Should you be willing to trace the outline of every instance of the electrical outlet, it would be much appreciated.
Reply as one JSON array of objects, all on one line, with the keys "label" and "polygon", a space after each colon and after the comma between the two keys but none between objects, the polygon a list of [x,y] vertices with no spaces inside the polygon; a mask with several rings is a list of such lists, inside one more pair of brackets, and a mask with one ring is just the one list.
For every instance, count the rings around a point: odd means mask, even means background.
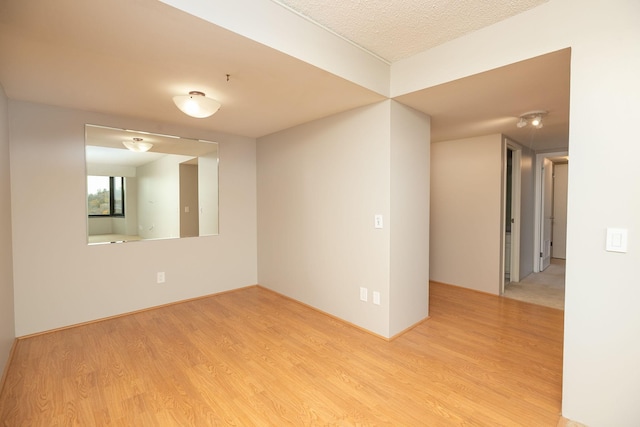
[{"label": "electrical outlet", "polygon": [[380,292],[376,291],[374,291],[373,294],[373,304],[378,305],[380,305]]},{"label": "electrical outlet", "polygon": [[363,287],[360,287],[360,300],[366,302],[368,301],[368,289]]},{"label": "electrical outlet", "polygon": [[374,215],[374,227],[377,229],[382,229],[383,227],[383,215],[379,214],[375,214],[377,215]]},{"label": "electrical outlet", "polygon": [[158,284],[165,283],[165,272],[158,272],[157,275],[157,282]]}]

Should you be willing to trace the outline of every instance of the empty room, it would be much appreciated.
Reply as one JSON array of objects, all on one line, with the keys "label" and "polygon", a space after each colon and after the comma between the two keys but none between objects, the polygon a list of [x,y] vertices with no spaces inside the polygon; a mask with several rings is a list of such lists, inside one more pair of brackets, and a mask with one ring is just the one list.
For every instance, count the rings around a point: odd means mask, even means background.
[{"label": "empty room", "polygon": [[[0,425],[541,425],[634,426],[639,424],[640,294],[636,277],[640,223],[640,146],[634,124],[640,113],[640,4],[634,0],[539,0],[476,2],[321,2],[297,0],[148,0],[30,1],[0,0],[0,371]],[[511,288],[556,264],[563,256],[564,300],[555,308],[507,297]],[[544,209],[546,161],[567,175],[562,247],[546,225],[560,219]]]}]

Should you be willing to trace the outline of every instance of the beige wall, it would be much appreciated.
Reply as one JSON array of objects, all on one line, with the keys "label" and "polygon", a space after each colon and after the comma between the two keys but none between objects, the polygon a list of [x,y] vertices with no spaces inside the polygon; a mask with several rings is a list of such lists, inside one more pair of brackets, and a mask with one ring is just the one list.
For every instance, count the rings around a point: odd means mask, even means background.
[{"label": "beige wall", "polygon": [[[315,121],[259,139],[257,145],[258,173],[258,267],[260,284],[384,336],[389,335],[389,227],[374,230],[374,214],[381,214],[388,219],[390,210],[389,197],[390,173],[389,152],[389,101]],[[377,307],[371,303],[372,291],[382,292],[384,303]],[[369,288],[369,303],[359,301],[360,286]]]},{"label": "beige wall", "polygon": [[[426,225],[428,220],[428,136],[429,122],[426,116],[387,101],[309,123],[258,139],[258,222],[259,282],[265,286],[386,337],[392,332],[403,329],[427,316],[427,274],[428,270]],[[421,264],[406,272],[404,262],[391,263],[392,256],[391,237],[395,238],[397,224],[403,217],[411,221],[419,215],[422,227],[418,226],[411,242],[407,242],[406,234],[400,235],[397,245],[407,244],[416,251],[410,259],[420,258]],[[421,181],[392,203],[390,189],[392,179],[399,186],[414,177]],[[394,161],[399,165],[416,168],[415,174],[393,172],[392,152],[396,154]],[[384,216],[384,229],[374,229],[374,217],[377,213]],[[363,303],[359,298],[359,287],[369,288],[369,300]],[[372,304],[373,291],[381,292],[381,305]],[[405,313],[399,314],[400,306],[413,297],[411,304],[404,307]],[[391,126],[406,126],[402,131],[392,131]],[[415,162],[405,162],[407,156],[416,156]],[[397,290],[390,290],[390,284],[398,286]],[[406,212],[406,208],[414,208],[416,212]],[[391,282],[392,268],[396,283]],[[390,323],[390,312],[396,314]],[[408,199],[415,191],[415,200]]]},{"label": "beige wall", "polygon": [[[503,160],[506,141],[502,135],[490,135],[480,137],[441,142],[432,144],[431,261],[431,280],[496,294],[500,294],[500,278],[504,267],[501,263],[502,227],[503,222],[501,199]],[[524,278],[533,271],[534,220],[534,187],[533,152],[526,147],[520,146],[521,158],[520,264],[519,279]]]},{"label": "beige wall", "polygon": [[199,235],[214,235],[219,233],[219,193],[218,189],[219,173],[219,166],[218,151],[205,155],[199,157],[198,180],[198,195],[200,212],[199,219]]},{"label": "beige wall", "polygon": [[[185,299],[250,285],[257,284],[255,157],[255,140],[151,122],[15,101],[10,101],[11,199],[14,211],[20,213],[13,216],[15,307],[16,334],[20,336]],[[205,237],[91,246],[86,245],[84,123],[150,131],[220,142],[220,235]],[[158,271],[166,272],[166,284],[155,284]]]},{"label": "beige wall", "polygon": [[[563,416],[591,426],[633,426],[640,417],[640,407],[637,403],[640,379],[637,363],[640,357],[640,311],[636,308],[640,297],[637,275],[640,253],[637,249],[640,225],[640,171],[636,163],[640,155],[636,123],[640,113],[640,43],[640,27],[636,24],[640,11],[640,2],[633,0],[600,1],[550,0],[549,2],[499,23],[392,65],[391,92],[396,95],[442,83],[567,47],[571,48],[570,158],[568,207],[563,389]],[[623,254],[604,251],[606,227],[620,227],[629,229],[629,252]]]},{"label": "beige wall", "polygon": [[501,261],[501,236],[503,229],[501,219],[502,161],[502,135],[497,134],[480,137],[440,142],[431,145],[431,218],[430,279],[437,281],[495,294],[500,293]]},{"label": "beige wall", "polygon": [[[541,6],[392,65],[391,70],[391,92],[394,96],[453,80],[567,47],[572,48],[570,156],[568,211],[567,278],[563,387],[563,416],[594,426],[633,426],[640,417],[639,396],[640,372],[635,368],[640,357],[640,312],[637,308],[640,292],[636,279],[640,256],[637,245],[640,222],[640,170],[636,164],[640,154],[636,125],[640,110],[640,55],[638,51],[640,4],[637,0],[551,0]],[[125,250],[103,245],[99,257],[77,245],[84,237],[72,223],[85,223],[81,216],[64,217],[67,211],[50,210],[51,222],[63,224],[60,230],[37,237],[26,229],[42,219],[23,199],[28,159],[44,153],[47,160],[38,177],[56,176],[64,185],[75,181],[65,174],[78,175],[80,125],[73,123],[63,139],[55,121],[44,128],[53,131],[55,148],[45,144],[19,141],[18,184],[13,184],[12,202],[21,201],[14,211],[27,216],[15,222],[16,317],[20,330],[35,330],[47,324],[64,324],[105,313],[93,300],[105,300],[101,307],[114,307],[116,312],[181,297],[169,291],[161,296],[145,287],[159,262],[174,268],[187,280],[188,266],[178,266],[169,258],[188,251],[192,256],[183,261],[197,265],[221,255],[223,272],[207,270],[215,287],[224,282],[232,286],[255,279],[255,269],[248,262],[255,216],[252,176],[253,148],[250,143],[224,144],[227,154],[221,156],[221,240],[190,240],[158,242],[144,252],[129,244]],[[359,274],[338,280],[348,290],[319,279],[325,260],[309,256],[310,246],[323,238],[313,226],[299,227],[300,218],[290,213],[305,213],[302,201],[295,209],[281,207],[292,228],[308,234],[280,236],[275,242],[287,244],[287,263],[268,267],[270,278],[296,280],[276,280],[278,287],[295,287],[305,270],[315,273],[307,297],[344,310],[359,310],[357,316],[377,325],[368,313],[351,304],[358,288],[349,281]],[[265,175],[275,180],[264,184],[272,190],[260,203],[281,201],[273,182],[284,182],[287,175],[301,180],[296,185],[307,188],[323,175],[316,163],[308,175],[290,165],[297,150],[301,164],[309,162],[308,155],[324,156],[320,147],[299,149],[285,143],[302,140],[311,144],[321,138],[322,129],[313,124],[283,133],[284,141],[274,141],[285,167],[280,175],[272,168]],[[132,258],[141,263],[121,276],[111,275],[112,282],[86,287],[86,282],[72,276],[87,270],[76,266],[89,259],[94,267],[99,259],[125,263]],[[281,32],[300,51],[312,52],[323,61],[340,63],[335,72],[345,70],[353,76],[370,76],[368,66],[345,61],[344,51],[336,49],[323,56],[322,48],[309,50],[304,38]],[[356,237],[369,244],[373,237],[357,227],[337,227],[332,223],[321,228],[329,233],[330,246],[342,254]],[[278,260],[283,251],[262,237],[276,237],[283,222],[276,207],[262,207],[260,222],[275,220],[268,236],[260,232],[261,258]],[[352,127],[364,127],[384,131],[377,113],[359,111],[333,123],[355,135],[368,135],[367,130],[353,131]],[[630,248],[626,255],[604,251],[605,229],[610,226],[629,228]],[[350,225],[369,222],[373,208],[387,215],[391,207],[371,203],[363,210],[346,200],[347,212]],[[238,32],[253,31],[253,38],[263,42],[272,35],[262,21],[234,27]],[[376,247],[341,262],[366,260],[373,270],[375,261],[385,258]],[[194,13],[215,16],[217,6],[192,0],[185,2]],[[323,185],[311,185],[325,200],[344,201],[327,196],[337,183],[331,178]],[[32,253],[44,273],[27,275],[27,254]],[[210,290],[196,274],[187,294]],[[230,26],[242,22],[244,5],[234,6]],[[286,182],[282,190],[304,196],[305,192]],[[376,72],[375,87],[385,88],[388,79]],[[82,189],[74,185],[58,187],[81,196]],[[350,270],[328,253],[319,253],[331,258],[342,272]],[[324,216],[314,213],[302,217],[313,218],[314,227]],[[369,178],[369,168],[349,158]],[[47,206],[58,202],[41,190]],[[27,118],[48,120],[45,114],[27,114]],[[232,169],[223,170],[224,158],[232,160]],[[357,273],[367,271],[361,264],[350,267]],[[63,197],[65,209],[77,198]],[[290,249],[297,244],[303,255],[299,257]],[[329,301],[334,297],[349,299],[344,303]],[[52,190],[55,183],[44,181],[45,189]],[[70,240],[64,245],[57,243],[63,235]],[[276,271],[292,267],[296,274]],[[71,261],[56,253],[65,250]],[[331,213],[330,207],[313,205]],[[309,262],[306,266],[295,265],[296,261]],[[71,306],[70,317],[62,312]],[[20,123],[25,133],[29,123]],[[340,152],[330,144],[333,155]],[[59,163],[55,174],[52,162]],[[335,230],[346,232],[337,237]],[[75,305],[87,303],[86,309]],[[372,161],[379,161],[375,152]]]},{"label": "beige wall", "polygon": [[520,230],[520,267],[519,271],[520,275],[519,280],[521,280],[533,272],[535,236],[534,230],[535,226],[535,172],[534,168],[535,158],[535,153],[526,147],[521,146],[521,187]]},{"label": "beige wall", "polygon": [[391,102],[391,139],[390,143],[391,179],[391,214],[388,222],[391,231],[390,248],[390,271],[389,312],[390,335],[393,336],[428,316],[429,244],[430,145],[430,117],[396,102]]},{"label": "beige wall", "polygon": [[136,172],[138,188],[138,222],[139,234],[142,238],[151,239],[180,236],[180,164],[193,158],[191,156],[168,154],[152,162],[147,163],[138,167]]},{"label": "beige wall", "polygon": [[0,205],[0,377],[5,367],[15,335],[14,312],[14,298],[12,256],[12,237],[11,226],[12,210],[10,188],[9,134],[8,129],[8,107],[4,89],[0,85],[0,200],[4,201]]},{"label": "beige wall", "polygon": [[180,237],[194,237],[199,235],[199,217],[198,213],[199,209],[198,196],[198,165],[188,164],[179,164],[180,186],[179,195],[180,201],[179,211],[180,219]]},{"label": "beige wall", "polygon": [[[389,67],[387,62],[372,55],[367,51],[307,19],[300,19],[299,14],[293,13],[285,7],[270,0],[235,0],[231,2],[224,0],[211,0],[204,2],[200,0],[160,0],[165,3],[268,46],[307,63],[386,96],[389,94]],[[274,32],[274,23],[278,24],[278,30]]]}]

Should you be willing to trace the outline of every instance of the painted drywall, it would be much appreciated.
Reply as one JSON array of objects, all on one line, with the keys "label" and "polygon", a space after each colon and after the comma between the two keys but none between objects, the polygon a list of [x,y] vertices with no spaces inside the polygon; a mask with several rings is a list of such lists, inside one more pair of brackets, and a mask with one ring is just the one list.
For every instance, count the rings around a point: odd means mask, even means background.
[{"label": "painted drywall", "polygon": [[179,172],[180,164],[193,158],[189,156],[170,154],[153,161],[137,167],[138,195],[138,227],[139,235],[146,239],[153,239],[170,237],[174,238],[180,236],[180,181]]},{"label": "painted drywall", "polygon": [[568,174],[568,163],[562,164],[554,164],[553,209],[553,234],[552,239],[553,243],[552,248],[552,258],[566,259],[566,232],[567,210]]},{"label": "painted drywall", "polygon": [[214,152],[199,157],[198,179],[199,203],[200,212],[199,219],[199,227],[200,235],[214,235],[219,233],[219,202],[218,179],[218,153]]},{"label": "painted drywall", "polygon": [[[15,331],[20,336],[200,296],[257,284],[255,139],[210,132],[165,124],[9,100],[9,113],[11,165],[11,199],[13,211],[13,242],[15,301]],[[84,123],[90,123],[215,141],[220,143],[220,235],[203,237],[87,246],[86,241]],[[156,274],[159,270],[166,273],[166,284],[156,284]]]},{"label": "painted drywall", "polygon": [[[640,150],[635,119],[640,115],[640,27],[636,24],[640,11],[640,3],[635,0],[598,1],[550,0],[549,2],[499,23],[392,65],[391,76],[391,92],[393,96],[421,89],[564,48],[571,47],[570,158],[567,233],[567,251],[562,412],[564,416],[591,426],[633,426],[640,418],[640,407],[636,404],[640,391],[640,371],[636,368],[640,355],[640,312],[636,306],[640,298],[636,267],[640,264],[640,185],[640,170],[637,166]],[[607,226],[629,229],[629,251],[625,254],[605,252],[605,233]]]},{"label": "painted drywall", "polygon": [[[637,118],[640,114],[640,37],[640,2],[631,0],[602,3],[589,1],[589,16],[580,20],[581,37],[572,48],[570,156],[567,228],[564,371],[563,376],[563,415],[591,426],[634,426],[640,419],[640,371],[636,368],[640,355],[640,322],[638,274],[640,259],[640,171],[637,164],[640,153],[638,141]],[[625,253],[605,252],[606,227],[619,227],[629,230],[629,251]],[[586,5],[570,2],[576,7]],[[574,22],[569,28],[576,31]]]},{"label": "painted drywall", "polygon": [[430,280],[495,294],[500,293],[501,261],[501,241],[502,137],[499,133],[486,136],[433,143],[431,149],[431,206],[430,243]]},{"label": "painted drywall", "polygon": [[[640,227],[639,187],[640,173],[634,161],[639,157],[635,120],[640,114],[640,83],[636,77],[640,72],[639,43],[640,31],[635,18],[640,15],[640,3],[634,0],[595,1],[551,0],[543,5],[502,22],[393,65],[391,77],[392,93],[396,95],[421,89],[567,47],[572,47],[570,152],[572,165],[569,176],[567,264],[567,281],[563,389],[563,415],[593,426],[616,425],[634,425],[640,416],[636,398],[640,393],[640,372],[635,368],[640,356],[640,313],[634,303],[640,299],[636,268],[640,263],[636,242]],[[604,233],[607,226],[627,227],[630,232],[630,251],[624,255],[604,252]],[[236,171],[225,171],[225,179],[241,180],[240,188],[251,188],[247,180],[251,172],[241,160]],[[228,192],[220,197],[243,206],[247,193]],[[249,224],[246,217],[254,212],[232,209],[237,216],[230,220]],[[248,146],[226,145],[238,155],[251,157]],[[252,231],[238,228],[236,237],[243,239]],[[243,269],[244,257],[234,257],[236,269]],[[221,232],[227,219],[221,216]]]},{"label": "painted drywall", "polygon": [[[388,337],[424,319],[428,314],[428,255],[429,117],[392,101],[385,102],[332,116],[258,139],[258,266],[260,284],[383,336]],[[374,217],[378,214],[383,216],[383,229],[374,229]],[[369,289],[367,302],[359,299],[360,286]],[[373,304],[373,292],[380,292],[380,305]],[[391,182],[398,191],[391,199]]]},{"label": "painted drywall", "polygon": [[138,197],[138,188],[137,177],[127,177],[125,180],[125,218],[114,218],[115,225],[115,229],[118,234],[131,235],[138,235],[138,209],[137,205]]},{"label": "painted drywall", "polygon": [[[389,109],[390,101],[335,115],[261,138],[257,142],[258,210],[258,267],[260,284],[302,302],[384,336],[389,336],[389,250],[390,228],[374,229],[374,214],[380,214],[389,219],[390,163],[390,126]],[[369,291],[369,302],[359,301],[359,287],[366,287]],[[383,305],[373,305],[371,298],[374,291],[381,292]]]},{"label": "painted drywall", "polygon": [[535,171],[534,167],[535,157],[535,153],[527,147],[521,146],[521,196],[520,219],[520,275],[518,280],[521,280],[533,272],[535,236],[534,230],[535,226]]},{"label": "painted drywall", "polygon": [[316,24],[304,19],[298,14],[272,1],[238,0],[232,2],[221,0],[211,0],[204,2],[197,0],[162,0],[162,2],[280,51],[381,94],[389,96],[389,66],[387,62],[373,55],[341,37],[326,30]]},{"label": "painted drywall", "polygon": [[198,165],[188,164],[182,164],[179,165],[180,183],[180,237],[194,237],[199,235],[199,217],[198,213],[199,209],[198,196]]},{"label": "painted drywall", "polygon": [[430,117],[396,102],[391,102],[391,139],[390,143],[391,181],[391,209],[389,225],[391,231],[390,242],[390,270],[389,313],[390,335],[394,336],[428,316],[429,278],[429,213],[430,167]]},{"label": "painted drywall", "polygon": [[0,375],[4,371],[15,336],[14,301],[12,255],[12,235],[11,226],[12,210],[10,188],[9,132],[8,127],[8,101],[3,89],[0,85],[0,198],[3,202],[0,208]]}]

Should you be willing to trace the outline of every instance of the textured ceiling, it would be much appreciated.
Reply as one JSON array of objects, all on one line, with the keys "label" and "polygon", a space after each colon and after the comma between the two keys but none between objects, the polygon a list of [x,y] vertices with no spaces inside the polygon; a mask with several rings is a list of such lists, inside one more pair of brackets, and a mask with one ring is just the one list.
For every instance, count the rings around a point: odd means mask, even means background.
[{"label": "textured ceiling", "polygon": [[471,32],[498,22],[547,2],[548,0],[366,0],[272,0],[293,10],[382,58],[389,62],[408,57]]}]

